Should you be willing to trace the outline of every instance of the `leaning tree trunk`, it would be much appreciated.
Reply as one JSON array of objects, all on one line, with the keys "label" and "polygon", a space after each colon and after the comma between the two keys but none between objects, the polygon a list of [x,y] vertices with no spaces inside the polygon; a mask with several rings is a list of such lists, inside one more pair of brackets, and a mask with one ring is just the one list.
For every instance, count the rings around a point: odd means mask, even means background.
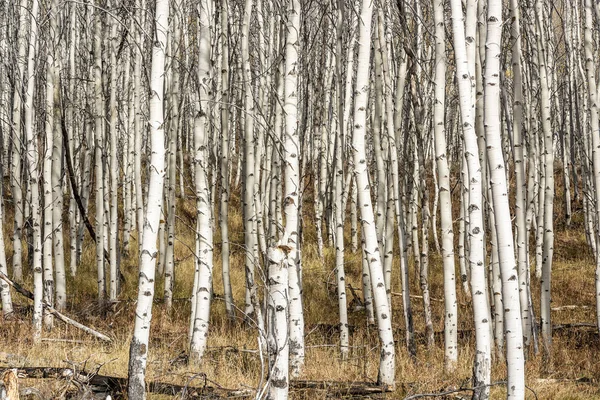
[{"label": "leaning tree trunk", "polygon": [[140,266],[138,294],[133,335],[130,346],[128,393],[130,399],[145,399],[145,376],[148,354],[149,337],[154,295],[155,273],[157,253],[156,243],[163,199],[163,188],[165,161],[165,139],[163,98],[165,59],[169,12],[169,0],[156,0],[155,21],[155,29],[152,53],[152,64],[150,74],[150,88],[151,92],[149,117],[151,148],[147,207],[145,215],[142,243],[142,250],[140,254]]}]

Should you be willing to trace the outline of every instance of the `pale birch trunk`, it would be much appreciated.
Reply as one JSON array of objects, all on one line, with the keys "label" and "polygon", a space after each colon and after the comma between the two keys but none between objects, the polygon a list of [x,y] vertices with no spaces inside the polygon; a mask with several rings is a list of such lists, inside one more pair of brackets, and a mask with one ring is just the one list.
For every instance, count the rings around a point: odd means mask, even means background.
[{"label": "pale birch trunk", "polygon": [[[6,281],[1,280],[0,285],[0,298],[2,309],[2,315],[5,317],[13,313],[13,307],[11,295],[10,291],[10,287]],[[4,236],[4,230],[0,228],[0,272],[8,277],[8,271],[7,269],[6,258]],[[4,226],[4,214],[2,206],[2,201],[0,201],[0,227]]]},{"label": "pale birch trunk", "polygon": [[230,116],[229,109],[230,94],[229,83],[229,27],[228,23],[229,15],[229,0],[221,0],[221,11],[220,16],[221,32],[220,37],[222,54],[221,73],[221,158],[220,168],[221,178],[220,219],[221,238],[222,248],[221,247],[222,270],[222,275],[226,310],[228,317],[232,323],[235,319],[235,310],[230,278],[230,252],[228,226],[228,210],[230,190],[229,173],[231,161],[229,153],[229,149],[230,145],[229,140],[229,120]]},{"label": "pale birch trunk", "polygon": [[33,0],[31,9],[30,36],[27,60],[27,77],[24,101],[25,112],[24,127],[26,142],[26,157],[29,174],[29,188],[31,192],[31,208],[33,248],[32,260],[34,295],[33,322],[33,341],[36,345],[41,342],[43,311],[42,303],[44,286],[43,281],[42,248],[42,235],[39,184],[39,171],[38,167],[39,153],[37,142],[34,133],[34,109],[33,105],[35,85],[35,60],[38,48],[38,24],[39,4],[38,0]]},{"label": "pale birch trunk", "polygon": [[154,22],[155,28],[152,52],[152,64],[150,74],[150,88],[151,92],[149,121],[150,127],[151,151],[149,174],[148,201],[145,215],[140,262],[139,284],[133,336],[131,340],[128,377],[128,397],[132,399],[145,399],[145,376],[148,354],[150,326],[154,293],[155,274],[157,251],[156,245],[158,228],[163,200],[163,188],[165,161],[165,142],[163,97],[165,61],[165,51],[167,38],[169,11],[169,0],[156,0],[156,5]]},{"label": "pale birch trunk", "polygon": [[[53,241],[53,207],[54,207],[52,191],[53,191],[52,182],[53,164],[54,116],[55,66],[55,54],[53,50],[48,50],[46,58],[46,102],[45,100],[46,111],[44,129],[45,136],[43,158],[43,231],[42,229],[43,259],[44,301],[54,307],[54,291],[55,287],[53,261],[52,255]],[[44,325],[47,330],[51,330],[53,326],[53,315],[46,312],[44,315]],[[56,17],[50,16],[51,24],[52,35],[56,34]],[[54,48],[54,44],[51,38],[51,48]],[[30,76],[29,79],[35,79],[35,76]]]},{"label": "pale birch trunk", "polygon": [[244,124],[244,197],[243,201],[245,255],[246,289],[245,317],[248,322],[254,320],[259,332],[259,339],[264,345],[264,322],[258,296],[258,289],[255,280],[255,264],[259,265],[258,252],[256,199],[254,194],[255,186],[255,151],[254,128],[254,118],[251,117],[255,108],[252,90],[252,82],[249,43],[250,26],[252,11],[253,0],[246,0],[242,22],[241,37],[242,76],[244,83],[244,109],[245,113]]},{"label": "pale birch trunk", "polygon": [[344,264],[344,253],[345,249],[344,236],[345,207],[344,196],[345,192],[344,183],[344,161],[345,133],[344,124],[348,122],[344,120],[345,113],[343,92],[344,80],[342,73],[342,53],[344,33],[344,23],[346,12],[343,0],[337,1],[336,42],[336,85],[338,96],[337,110],[338,122],[338,127],[335,139],[335,192],[333,203],[335,218],[335,233],[334,240],[336,251],[335,263],[337,284],[338,306],[340,322],[340,352],[342,360],[347,360],[349,351],[349,338],[348,315],[346,288],[346,280]]},{"label": "pale birch trunk", "polygon": [[444,276],[444,325],[445,371],[450,372],[455,370],[458,356],[457,327],[458,316],[457,309],[454,252],[454,238],[452,224],[452,214],[450,178],[450,171],[446,154],[447,148],[444,120],[446,83],[446,61],[444,15],[444,2],[440,0],[433,0],[435,28],[435,54],[436,58],[435,71],[434,129],[435,158],[437,167],[437,179],[439,190],[441,234],[442,241],[441,246]]},{"label": "pale birch trunk", "polygon": [[374,4],[368,0],[364,0],[361,7],[359,23],[359,48],[357,62],[357,72],[354,111],[354,130],[352,144],[353,157],[362,224],[363,240],[365,246],[364,251],[368,258],[375,305],[375,310],[381,347],[378,383],[393,388],[395,384],[395,349],[391,324],[391,320],[385,287],[380,252],[378,244],[368,175],[365,140],[366,132],[366,111],[368,99],[371,37],[371,22]]},{"label": "pale birch trunk", "polygon": [[119,281],[119,267],[118,263],[119,259],[118,214],[118,188],[120,175],[117,154],[117,60],[117,50],[119,38],[117,36],[117,22],[113,18],[109,18],[110,32],[110,74],[109,81],[110,89],[109,108],[110,114],[109,139],[110,143],[109,176],[109,202],[110,206],[109,221],[109,233],[108,237],[109,243],[108,249],[109,253],[109,284],[108,299],[111,303],[117,301]]},{"label": "pale birch trunk", "polygon": [[288,21],[286,25],[287,32],[285,49],[284,90],[285,133],[284,144],[284,174],[285,178],[283,199],[284,203],[285,225],[283,244],[290,247],[287,257],[288,278],[289,318],[290,376],[295,378],[299,376],[304,365],[304,318],[302,308],[301,264],[301,254],[299,228],[300,194],[300,138],[298,128],[298,95],[299,87],[298,82],[299,68],[298,51],[299,53],[300,5],[299,0],[290,0],[287,4]]},{"label": "pale birch trunk", "polygon": [[96,236],[96,255],[98,298],[100,305],[105,301],[106,291],[104,263],[104,221],[105,217],[104,204],[104,177],[102,156],[104,140],[103,136],[104,104],[102,86],[102,37],[103,27],[100,10],[95,9],[94,43],[94,59],[95,63],[93,68],[94,72],[94,114],[95,125],[94,129],[95,155],[95,190],[96,220],[95,232]]},{"label": "pale birch trunk", "polygon": [[543,188],[544,196],[543,211],[544,215],[543,222],[543,242],[541,288],[541,327],[544,353],[545,357],[550,358],[552,338],[551,312],[550,308],[551,300],[551,274],[553,258],[554,232],[553,220],[554,186],[554,162],[553,133],[551,127],[550,98],[546,60],[546,54],[545,39],[543,35],[543,13],[541,0],[537,0],[535,5],[536,17],[536,24],[539,31],[538,56],[539,75],[541,94],[541,124],[543,136],[543,154],[544,184]]},{"label": "pale birch trunk", "polygon": [[531,338],[532,326],[532,321],[528,304],[529,290],[529,276],[528,253],[529,243],[526,224],[526,179],[524,161],[524,147],[522,131],[523,127],[523,91],[521,61],[522,52],[521,47],[520,11],[518,1],[512,0],[510,4],[512,17],[511,40],[513,42],[512,53],[513,89],[513,128],[515,179],[516,198],[515,202],[516,222],[516,240],[518,267],[521,316],[523,331],[525,355]]},{"label": "pale birch trunk", "polygon": [[288,309],[288,264],[286,260],[288,247],[283,244],[276,247],[270,247],[267,255],[269,282],[268,309],[267,307],[269,330],[269,386],[266,398],[272,400],[284,400],[288,398],[289,384],[289,353],[290,349],[289,342]]},{"label": "pale birch trunk", "polygon": [[198,77],[199,85],[197,110],[194,122],[194,144],[195,184],[198,224],[197,222],[198,260],[198,266],[195,278],[197,282],[196,289],[192,296],[195,300],[194,314],[192,314],[193,324],[190,351],[190,357],[195,364],[199,363],[204,355],[207,345],[210,309],[212,292],[213,248],[213,224],[211,194],[208,177],[209,165],[209,135],[207,130],[210,83],[210,60],[211,24],[212,0],[204,0],[199,6],[199,19],[198,36],[199,44]]},{"label": "pale birch trunk", "polygon": [[25,146],[23,146],[22,117],[24,78],[25,68],[28,67],[27,60],[27,53],[28,49],[26,40],[28,31],[27,18],[30,14],[26,11],[27,9],[28,0],[21,0],[19,8],[19,27],[17,35],[18,56],[16,66],[15,88],[13,94],[12,127],[13,152],[11,162],[11,186],[14,202],[14,229],[12,238],[13,252],[12,266],[13,270],[13,277],[17,282],[21,282],[23,278],[22,273],[22,237],[24,214],[24,207],[22,181],[23,167],[21,159],[23,150],[25,150]]},{"label": "pale birch trunk", "polygon": [[[165,253],[164,272],[164,302],[165,310],[171,311],[173,300],[173,289],[175,278],[174,254],[175,238],[176,204],[176,184],[177,176],[176,172],[177,144],[177,139],[179,135],[180,125],[179,117],[180,99],[180,74],[179,72],[181,60],[180,42],[181,32],[181,18],[179,8],[183,5],[175,3],[172,20],[173,34],[170,42],[171,74],[171,79],[168,90],[168,101],[170,112],[170,119],[168,139],[167,168],[167,190],[166,199],[167,217],[166,230],[167,236]],[[196,143],[196,151],[198,148],[198,143]],[[197,187],[196,190],[202,190]]]},{"label": "pale birch trunk", "polygon": [[469,66],[465,36],[465,27],[463,20],[462,6],[460,0],[451,0],[452,21],[454,40],[454,50],[456,65],[456,79],[457,77],[464,139],[464,149],[469,177],[468,184],[468,201],[469,261],[471,276],[471,284],[476,343],[473,384],[477,388],[474,393],[474,399],[487,399],[489,395],[489,387],[491,368],[490,313],[486,297],[486,292],[483,233],[481,169],[478,154],[477,138],[474,127],[474,97],[471,86],[474,75]]},{"label": "pale birch trunk", "polygon": [[[589,101],[592,143],[592,154],[593,174],[595,190],[595,208],[596,220],[598,220],[600,213],[600,140],[597,134],[600,128],[597,99],[596,67],[594,62],[593,49],[593,26],[592,4],[591,0],[585,0],[585,19],[584,44]],[[600,256],[596,255],[596,263],[595,284],[596,290],[596,322],[599,330],[600,328]],[[598,244],[600,240],[600,230],[596,227],[594,238]]]}]

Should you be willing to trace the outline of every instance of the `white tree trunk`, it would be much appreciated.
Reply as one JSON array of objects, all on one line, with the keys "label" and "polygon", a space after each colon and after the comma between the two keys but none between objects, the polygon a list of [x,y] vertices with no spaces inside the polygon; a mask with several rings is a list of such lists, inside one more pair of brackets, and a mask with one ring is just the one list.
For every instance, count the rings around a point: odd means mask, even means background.
[{"label": "white tree trunk", "polygon": [[157,251],[156,245],[158,228],[163,200],[163,188],[165,161],[165,142],[163,97],[165,61],[165,51],[167,38],[169,11],[169,0],[156,0],[155,19],[155,29],[152,53],[152,64],[150,74],[150,88],[151,92],[149,121],[150,127],[151,151],[147,209],[145,214],[139,277],[138,297],[135,315],[135,322],[133,335],[130,346],[128,396],[132,399],[146,399],[144,380],[148,355],[149,336],[153,302]]},{"label": "white tree trunk", "polygon": [[376,316],[381,347],[381,354],[378,378],[378,383],[385,386],[395,387],[395,349],[391,325],[391,318],[385,288],[380,251],[378,246],[374,215],[371,197],[367,166],[365,138],[366,134],[366,112],[368,99],[371,37],[371,22],[374,4],[368,0],[364,0],[361,7],[359,23],[359,49],[357,61],[357,72],[354,111],[354,130],[352,143],[353,157],[362,225],[363,239],[368,260],[373,290]]},{"label": "white tree trunk", "polygon": [[298,83],[299,65],[298,60],[300,17],[300,2],[296,0],[289,0],[287,7],[288,21],[286,25],[287,31],[285,50],[284,93],[285,128],[284,149],[284,156],[285,164],[284,171],[285,179],[283,196],[285,220],[284,240],[283,244],[290,247],[287,257],[288,273],[289,322],[290,372],[291,377],[299,377],[304,364],[304,319],[302,307],[301,270],[301,255],[299,229],[300,190],[300,174],[299,151],[300,147],[297,112],[298,106]]},{"label": "white tree trunk", "polygon": [[497,247],[502,283],[502,308],[504,315],[504,331],[506,338],[506,357],[508,377],[507,390],[507,398],[523,399],[525,395],[525,376],[523,346],[523,332],[522,328],[518,273],[515,258],[514,245],[509,203],[508,188],[505,171],[506,167],[503,157],[501,140],[500,105],[500,60],[502,32],[502,0],[488,0],[487,11],[486,62],[484,73],[485,81],[485,105],[484,112],[487,154],[494,211]]},{"label": "white tree trunk", "polygon": [[110,206],[109,233],[108,237],[109,243],[108,249],[109,253],[109,302],[116,302],[118,294],[119,278],[118,252],[119,248],[118,225],[118,188],[120,175],[117,154],[117,61],[118,40],[117,33],[117,22],[113,18],[109,18],[110,32],[110,75],[109,79],[110,91],[109,107],[110,113],[110,122],[109,139],[110,143],[109,176],[109,202]]},{"label": "white tree trunk", "polygon": [[446,154],[447,150],[445,127],[444,123],[446,83],[446,50],[444,20],[444,1],[434,0],[433,4],[434,10],[435,34],[435,54],[436,58],[435,71],[434,132],[435,157],[437,168],[437,178],[439,190],[440,208],[441,236],[442,240],[441,247],[444,276],[444,333],[445,367],[446,371],[451,372],[455,369],[458,357],[457,324],[458,318],[457,309],[454,252],[454,238],[452,224],[452,214],[450,176],[450,171]]},{"label": "white tree trunk", "polygon": [[43,309],[42,303],[43,297],[42,242],[40,199],[39,186],[39,171],[38,167],[39,153],[37,142],[34,133],[34,112],[33,101],[35,86],[35,62],[38,46],[38,25],[37,21],[39,10],[39,0],[33,0],[31,10],[31,25],[27,61],[27,75],[26,88],[24,100],[25,112],[24,126],[26,142],[26,152],[29,175],[29,188],[31,192],[31,216],[33,223],[33,246],[32,262],[34,282],[33,337],[33,342],[39,344],[41,340]]},{"label": "white tree trunk", "polygon": [[490,313],[486,296],[486,288],[484,256],[481,174],[481,168],[478,155],[477,139],[474,127],[474,95],[472,91],[472,81],[474,77],[474,71],[470,71],[465,36],[465,26],[463,22],[462,3],[458,0],[451,0],[452,21],[454,40],[454,52],[456,63],[456,75],[458,84],[464,141],[464,148],[469,177],[468,184],[468,202],[469,260],[471,276],[471,287],[473,299],[473,308],[476,342],[476,348],[474,364],[474,386],[478,388],[474,393],[474,399],[487,399],[489,395],[489,389],[491,366]]},{"label": "white tree trunk", "polygon": [[197,108],[197,115],[194,122],[194,139],[195,187],[197,202],[198,234],[197,272],[195,278],[197,282],[196,289],[192,296],[195,300],[194,314],[192,314],[193,324],[190,351],[190,357],[194,363],[198,363],[202,358],[207,346],[210,306],[212,294],[213,246],[213,224],[211,194],[208,177],[209,165],[209,138],[207,130],[210,79],[210,53],[212,0],[204,0],[199,6],[199,46],[198,79],[200,84]]},{"label": "white tree trunk", "polygon": [[554,216],[553,212],[554,194],[554,162],[553,133],[551,127],[549,80],[546,63],[546,46],[543,34],[543,13],[541,0],[537,0],[535,5],[537,30],[539,30],[538,59],[541,99],[541,123],[543,135],[543,161],[544,179],[543,191],[544,195],[543,210],[543,247],[541,273],[541,305],[540,310],[541,326],[544,354],[549,359],[552,343],[552,331],[550,303],[551,299],[551,274],[553,258],[554,231],[553,222]]},{"label": "white tree trunk", "polygon": [[220,15],[221,21],[221,33],[220,37],[222,50],[221,79],[222,88],[221,97],[221,156],[220,160],[221,186],[220,218],[221,240],[222,246],[221,250],[222,268],[222,275],[226,310],[229,320],[233,322],[235,319],[235,310],[230,278],[229,245],[228,220],[228,211],[230,184],[229,182],[231,163],[229,152],[229,120],[230,116],[229,109],[230,94],[229,85],[229,34],[228,30],[229,8],[229,4],[228,0],[221,0],[221,11]]},{"label": "white tree trunk", "polygon": [[19,29],[17,35],[18,56],[16,68],[15,87],[13,97],[12,123],[13,133],[13,153],[11,163],[11,170],[12,174],[11,185],[14,202],[14,229],[12,238],[13,250],[13,257],[12,261],[13,275],[14,280],[18,282],[22,282],[22,234],[24,215],[24,208],[22,184],[22,175],[23,169],[21,159],[24,148],[21,143],[23,143],[22,129],[22,117],[24,78],[28,50],[26,38],[28,37],[27,20],[29,13],[27,11],[28,0],[21,0],[19,9]]}]

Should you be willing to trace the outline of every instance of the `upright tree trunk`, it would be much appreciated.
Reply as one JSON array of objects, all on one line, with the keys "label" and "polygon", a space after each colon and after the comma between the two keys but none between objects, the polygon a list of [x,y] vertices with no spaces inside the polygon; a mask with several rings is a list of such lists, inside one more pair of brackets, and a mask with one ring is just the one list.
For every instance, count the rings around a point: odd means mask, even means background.
[{"label": "upright tree trunk", "polygon": [[374,297],[376,315],[381,351],[378,379],[379,384],[393,388],[395,384],[395,349],[391,325],[391,318],[385,289],[380,250],[378,244],[367,168],[365,139],[366,133],[366,113],[368,98],[371,37],[371,22],[374,4],[368,0],[363,0],[360,13],[359,24],[359,47],[357,63],[357,72],[354,109],[353,157],[362,225],[364,250],[368,259]]},{"label": "upright tree trunk", "polygon": [[552,332],[550,304],[551,300],[551,274],[553,258],[554,231],[553,222],[554,216],[553,212],[554,194],[554,162],[553,133],[551,128],[550,101],[546,55],[545,39],[543,35],[543,18],[542,0],[537,0],[535,5],[537,30],[539,30],[538,56],[539,74],[541,94],[540,100],[541,116],[541,124],[543,136],[543,166],[545,178],[543,189],[544,194],[543,211],[544,215],[543,222],[543,242],[541,292],[541,325],[544,354],[549,359],[552,342]]},{"label": "upright tree trunk", "polygon": [[150,326],[154,293],[155,274],[157,251],[156,245],[158,228],[163,200],[163,194],[165,144],[163,95],[165,62],[165,53],[167,38],[169,11],[169,0],[156,0],[155,19],[154,17],[155,29],[152,53],[152,64],[150,74],[150,88],[151,92],[149,117],[151,146],[147,209],[145,214],[139,277],[138,297],[135,315],[135,322],[133,335],[130,346],[128,393],[130,399],[145,399],[145,376],[148,354]]},{"label": "upright tree trunk", "polygon": [[223,281],[226,310],[228,317],[232,323],[235,319],[235,312],[230,277],[228,218],[228,212],[230,185],[229,179],[230,177],[229,171],[231,167],[231,160],[229,154],[229,120],[230,116],[229,109],[230,94],[229,87],[229,31],[228,27],[229,9],[229,4],[228,0],[221,0],[221,11],[220,15],[221,33],[220,38],[222,51],[221,76],[221,99],[222,103],[221,108],[221,161],[220,165],[221,181],[220,218],[221,240],[222,277]]},{"label": "upright tree trunk", "polygon": [[435,54],[436,58],[435,71],[434,131],[435,158],[437,166],[437,178],[439,190],[441,227],[441,235],[442,241],[441,246],[444,276],[444,323],[445,367],[446,371],[451,372],[455,369],[458,357],[457,340],[457,309],[454,252],[454,238],[452,226],[452,214],[450,176],[450,171],[446,154],[447,150],[445,127],[444,122],[446,82],[446,51],[444,19],[444,2],[440,0],[433,0],[435,31]]},{"label": "upright tree trunk", "polygon": [[24,127],[26,142],[26,150],[29,175],[29,188],[31,192],[31,208],[33,249],[32,264],[34,283],[33,336],[33,342],[38,345],[41,341],[43,310],[42,302],[43,298],[43,276],[42,253],[42,237],[39,183],[39,171],[38,167],[39,153],[37,142],[34,132],[34,109],[33,105],[35,85],[35,60],[38,48],[38,23],[39,5],[38,0],[33,0],[31,11],[31,25],[27,61],[27,77],[24,101],[25,111]]},{"label": "upright tree trunk", "polygon": [[289,310],[290,375],[297,378],[300,374],[304,364],[304,318],[302,308],[301,264],[301,254],[299,228],[300,192],[300,140],[298,128],[298,90],[299,60],[298,56],[300,23],[300,2],[296,0],[289,0],[287,7],[288,20],[286,28],[284,96],[285,127],[284,150],[285,170],[284,198],[285,227],[283,244],[290,248],[287,254]]},{"label": "upright tree trunk", "polygon": [[[453,27],[455,60],[464,140],[464,149],[469,177],[468,184],[468,203],[469,261],[471,276],[471,288],[473,299],[473,311],[475,328],[476,346],[474,365],[474,377],[473,382],[475,387],[474,398],[479,399],[487,399],[489,395],[489,388],[491,368],[490,313],[486,296],[486,287],[484,257],[481,170],[478,154],[477,138],[474,127],[474,98],[472,90],[472,83],[474,72],[470,70],[465,35],[465,26],[463,22],[462,3],[458,0],[451,0],[452,23]],[[467,36],[470,41],[474,41],[474,36]],[[468,18],[466,31],[469,32],[469,22]]]},{"label": "upright tree trunk", "polygon": [[195,186],[198,218],[197,229],[198,253],[197,251],[198,266],[195,278],[197,282],[195,291],[192,297],[195,301],[194,315],[192,313],[193,325],[190,352],[190,356],[194,363],[199,363],[203,356],[207,346],[210,308],[212,292],[213,248],[213,224],[211,194],[208,177],[209,165],[209,137],[207,127],[209,99],[210,73],[210,52],[212,0],[203,0],[199,7],[199,26],[198,31],[199,45],[198,80],[200,85],[196,115],[194,122],[194,140]]}]

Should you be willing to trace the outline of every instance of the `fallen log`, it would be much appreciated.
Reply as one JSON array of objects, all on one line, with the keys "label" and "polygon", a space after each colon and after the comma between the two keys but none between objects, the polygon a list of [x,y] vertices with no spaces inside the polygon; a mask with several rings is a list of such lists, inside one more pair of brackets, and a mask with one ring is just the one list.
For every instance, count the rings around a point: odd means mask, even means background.
[{"label": "fallen log", "polygon": [[[24,368],[12,369],[18,373],[19,377],[31,379],[68,379],[76,382],[80,385],[88,387],[94,394],[102,393],[117,398],[125,394],[127,389],[127,378],[110,376],[78,371],[72,368],[42,367],[28,367]],[[178,396],[189,399],[231,397],[241,398],[248,397],[254,397],[254,391],[249,389],[230,389],[221,387],[209,386],[204,378],[204,385],[200,386],[182,385],[160,382],[149,382],[146,389],[148,393]],[[370,382],[319,381],[301,380],[291,380],[290,385],[290,390],[321,390],[337,396],[369,396],[374,394],[392,392],[388,388],[379,386]],[[0,368],[0,375],[10,368]]]},{"label": "fallen log", "polygon": [[293,390],[307,389],[322,390],[334,395],[345,396],[367,396],[380,393],[392,392],[389,388],[385,387],[369,382],[355,382],[333,381],[320,381],[298,380],[291,380],[290,387]]},{"label": "fallen log", "polygon": [[[61,313],[55,309],[46,302],[42,301],[44,307],[48,312],[52,314],[60,320],[65,323],[73,326],[101,340],[108,342],[112,342],[112,339],[105,335],[74,320]],[[28,290],[19,284],[13,281],[9,278],[4,273],[0,272],[0,279],[5,281],[17,291],[17,292],[33,301],[35,296]]]},{"label": "fallen log", "polygon": [[[92,392],[97,394],[102,393],[117,398],[125,394],[127,390],[127,378],[103,375],[76,370],[72,368],[44,367],[29,367],[13,369],[21,378],[36,379],[68,379],[78,383],[78,385],[85,386]],[[180,385],[161,382],[149,382],[146,389],[148,393],[159,394],[174,396],[185,395],[185,398],[196,399],[196,398],[235,397],[243,397],[254,396],[254,392],[249,390],[228,389],[220,387],[215,387],[207,385],[205,379],[205,384],[201,386]],[[12,369],[8,368],[0,368],[0,374]]]}]

